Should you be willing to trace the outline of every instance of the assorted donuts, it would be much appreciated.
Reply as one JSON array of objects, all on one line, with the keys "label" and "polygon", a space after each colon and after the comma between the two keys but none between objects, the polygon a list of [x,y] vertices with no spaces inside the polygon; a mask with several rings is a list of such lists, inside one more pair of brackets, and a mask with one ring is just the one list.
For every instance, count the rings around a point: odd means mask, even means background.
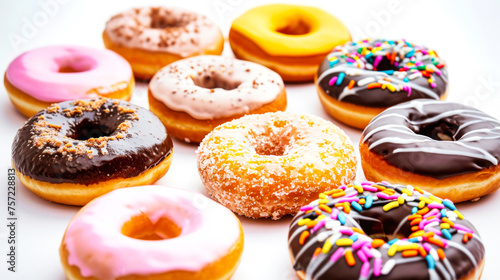
[{"label": "assorted donuts", "polygon": [[254,114],[286,110],[286,94],[283,81],[279,75],[263,66],[254,63],[226,57],[205,55],[179,60],[159,70],[149,84],[149,99],[150,110],[160,118],[171,135],[184,141],[198,143],[202,141],[203,137],[218,125],[247,114]]},{"label": "assorted donuts", "polygon": [[485,259],[485,247],[476,229],[457,209],[450,200],[439,198],[417,187],[368,182],[356,183],[344,185],[319,195],[319,199],[303,206],[290,225],[288,237],[289,249],[294,268],[301,279],[460,279],[480,279]]},{"label": "assorted donuts", "polygon": [[79,46],[62,45],[44,47],[25,52],[13,60],[8,66],[4,76],[4,84],[10,99],[14,106],[25,116],[30,117],[54,103],[87,98],[104,97],[127,100],[131,98],[134,87],[134,79],[130,65],[122,57],[111,51]]},{"label": "assorted donuts", "polygon": [[407,101],[420,98],[437,100],[446,98],[448,86],[448,76],[446,64],[434,50],[402,40],[370,40],[355,42],[350,42],[342,46],[337,46],[323,61],[317,71],[315,82],[320,100],[327,112],[336,119],[348,125],[362,129],[368,124],[371,119],[389,107]]},{"label": "assorted donuts", "polygon": [[[68,279],[197,279],[229,279],[237,268],[243,249],[243,232],[240,222],[231,211],[197,193],[189,191],[161,186],[143,186],[116,190],[94,200],[80,210],[68,225],[60,247],[60,259]],[[194,197],[203,197],[204,204],[197,204]]]},{"label": "assorted donuts", "polygon": [[114,189],[153,183],[165,175],[172,161],[172,141],[161,121],[150,111],[124,101],[102,98],[101,99],[81,100],[56,103],[38,113],[27,121],[17,132],[12,147],[12,163],[18,177],[23,185],[42,198],[59,203],[73,205],[83,205],[95,198]]},{"label": "assorted donuts", "polygon": [[359,147],[364,172],[367,180],[392,180],[393,182],[418,186],[439,196],[458,202],[475,199],[493,192],[500,187],[500,168],[498,160],[500,156],[500,121],[476,109],[461,104],[449,102],[420,99],[393,106],[373,119],[363,132]]},{"label": "assorted donuts", "polygon": [[317,197],[319,193],[329,190],[332,186],[346,183],[353,179],[356,173],[356,156],[350,140],[344,132],[331,123],[318,117],[306,115],[298,115],[280,112],[255,115],[249,115],[223,124],[217,127],[204,138],[197,149],[198,171],[206,189],[217,201],[240,215],[255,218],[267,218],[278,219],[285,215],[296,213],[302,205]]},{"label": "assorted donuts", "polygon": [[312,81],[319,65],[325,56],[335,47],[352,39],[345,25],[332,15],[316,7],[284,4],[271,4],[257,7],[249,10],[233,21],[229,33],[229,43],[236,57],[261,64],[279,73],[285,82],[297,82]]},{"label": "assorted donuts", "polygon": [[207,17],[190,11],[175,7],[145,7],[131,9],[115,15],[107,22],[103,35],[103,39],[105,47],[120,54],[131,64],[135,77],[139,79],[148,80],[160,69],[166,65],[183,58],[205,54],[220,55],[223,49],[224,40],[220,29]]},{"label": "assorted donuts", "polygon": [[[61,204],[83,206],[68,224],[58,252],[67,279],[185,279],[189,280],[230,279],[238,267],[245,242],[242,225],[233,212],[244,217],[279,219],[286,215],[294,215],[288,230],[288,248],[294,270],[301,280],[346,279],[419,279],[480,280],[484,268],[486,248],[478,232],[454,204],[491,194],[500,187],[500,121],[472,107],[445,101],[448,93],[448,64],[432,49],[403,40],[367,39],[353,42],[346,26],[332,15],[316,7],[281,4],[254,7],[233,20],[227,39],[236,58],[222,57],[224,37],[217,25],[206,16],[176,7],[135,7],[110,17],[102,34],[105,50],[69,45],[47,46],[25,52],[14,59],[5,70],[4,85],[14,108],[29,118],[16,133],[11,150],[12,167],[23,185],[41,198]],[[325,111],[340,122],[363,130],[359,145],[362,168],[367,181],[355,181],[358,159],[350,138],[336,125],[317,116],[286,113],[287,97],[284,82],[313,82]],[[187,143],[200,144],[195,152],[197,170],[205,190],[215,201],[195,192],[152,184],[165,176],[172,162],[173,148],[171,136]],[[129,102],[137,79],[148,81],[148,110]]]}]

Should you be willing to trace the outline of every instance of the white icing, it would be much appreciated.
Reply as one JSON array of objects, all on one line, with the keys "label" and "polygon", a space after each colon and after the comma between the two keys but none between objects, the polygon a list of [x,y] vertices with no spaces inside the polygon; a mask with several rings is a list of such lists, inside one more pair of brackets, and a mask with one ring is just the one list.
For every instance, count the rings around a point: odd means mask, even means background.
[{"label": "white icing", "polygon": [[[382,119],[395,117],[404,119],[406,124],[413,126],[431,123],[456,115],[465,116],[475,119],[460,125],[454,135],[455,136],[465,127],[470,125],[487,121],[500,124],[500,122],[492,118],[477,110],[464,108],[447,111],[426,119],[419,121],[413,121],[398,113],[388,113],[395,110],[412,108],[418,110],[421,114],[425,114],[425,105],[432,105],[443,104],[443,101],[423,100],[416,100],[392,107],[386,110],[384,114],[378,116],[371,121],[364,131],[366,131]],[[498,165],[498,160],[489,152],[481,148],[469,145],[467,142],[476,141],[480,141],[484,139],[496,139],[500,138],[500,134],[495,133],[492,131],[500,129],[500,126],[490,128],[484,128],[473,130],[462,135],[458,141],[450,141],[446,143],[449,145],[454,145],[474,151],[469,152],[458,150],[451,150],[427,146],[417,147],[398,148],[394,149],[393,153],[406,153],[410,152],[429,153],[453,155],[459,155],[467,157],[477,158],[489,161],[494,165]],[[406,125],[400,124],[389,124],[374,128],[364,136],[363,142],[378,132],[390,130],[399,133],[389,137],[382,138],[369,145],[370,150],[381,144],[387,143],[402,144],[407,144],[421,142],[426,142],[425,137],[430,142],[436,142],[433,139],[413,133]],[[487,133],[489,137],[474,136],[470,136],[477,133]],[[411,139],[403,138],[401,134],[415,136]],[[420,140],[414,138],[421,138],[425,138]]]}]

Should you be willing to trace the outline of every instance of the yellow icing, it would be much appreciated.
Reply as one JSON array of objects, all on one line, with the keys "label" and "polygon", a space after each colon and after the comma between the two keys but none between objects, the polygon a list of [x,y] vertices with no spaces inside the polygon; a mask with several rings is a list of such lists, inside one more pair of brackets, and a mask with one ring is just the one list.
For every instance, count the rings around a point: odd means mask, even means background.
[{"label": "yellow icing", "polygon": [[232,24],[231,29],[241,34],[259,46],[262,50],[271,55],[290,56],[300,56],[315,55],[329,52],[336,46],[345,43],[351,39],[350,34],[346,27],[337,18],[318,8],[305,6],[282,4],[273,4],[254,8],[248,11],[235,20]]}]

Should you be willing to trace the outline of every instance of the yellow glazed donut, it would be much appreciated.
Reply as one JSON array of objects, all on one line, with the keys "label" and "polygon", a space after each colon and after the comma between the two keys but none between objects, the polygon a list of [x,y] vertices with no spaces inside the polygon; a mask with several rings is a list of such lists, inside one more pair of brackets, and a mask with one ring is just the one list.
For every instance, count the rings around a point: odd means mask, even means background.
[{"label": "yellow glazed donut", "polygon": [[59,250],[61,262],[67,279],[76,280],[172,280],[176,279],[191,280],[229,280],[238,266],[243,249],[243,231],[240,223],[233,213],[219,204],[197,193],[180,189],[161,186],[142,186],[116,190],[94,200],[79,211],[67,227]]},{"label": "yellow glazed donut", "polygon": [[335,46],[343,44],[351,39],[349,31],[337,18],[318,8],[305,6],[282,4],[273,4],[254,8],[246,12],[233,22],[229,34],[229,42],[234,53],[237,58],[253,61],[266,66],[279,73],[286,82],[312,81],[319,64],[323,59]]},{"label": "yellow glazed donut", "polygon": [[284,215],[296,213],[302,204],[313,200],[321,193],[354,178],[356,171],[356,156],[351,142],[344,132],[331,123],[318,117],[277,112],[257,115],[249,115],[218,126],[203,139],[197,151],[198,169],[203,183],[209,193],[225,206],[239,214],[254,218],[271,217],[277,220]]},{"label": "yellow glazed donut", "polygon": [[205,54],[220,55],[223,49],[224,40],[220,29],[208,18],[199,14],[179,8],[169,7],[146,7],[130,9],[114,16],[107,23],[103,35],[103,40],[106,47],[120,54],[131,64],[135,77],[140,79],[147,80],[151,79],[156,72],[164,66],[182,58]]}]

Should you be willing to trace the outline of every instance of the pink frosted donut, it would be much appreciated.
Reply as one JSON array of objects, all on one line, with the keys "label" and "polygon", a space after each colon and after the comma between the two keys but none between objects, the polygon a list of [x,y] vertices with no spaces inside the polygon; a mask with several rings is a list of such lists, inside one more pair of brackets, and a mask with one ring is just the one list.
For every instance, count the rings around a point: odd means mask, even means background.
[{"label": "pink frosted donut", "polygon": [[134,87],[134,80],[131,68],[127,61],[117,54],[108,50],[91,48],[79,46],[49,46],[40,48],[23,53],[12,61],[5,72],[4,83],[10,98],[15,107],[25,115],[29,117],[53,103],[79,99],[95,98],[100,96],[118,99],[129,100]]},{"label": "pink frosted donut", "polygon": [[229,279],[238,266],[243,247],[243,232],[239,221],[232,212],[213,201],[197,193],[189,191],[161,186],[144,186],[115,190],[92,201],[79,211],[67,227],[60,249],[61,261],[68,279]]}]

